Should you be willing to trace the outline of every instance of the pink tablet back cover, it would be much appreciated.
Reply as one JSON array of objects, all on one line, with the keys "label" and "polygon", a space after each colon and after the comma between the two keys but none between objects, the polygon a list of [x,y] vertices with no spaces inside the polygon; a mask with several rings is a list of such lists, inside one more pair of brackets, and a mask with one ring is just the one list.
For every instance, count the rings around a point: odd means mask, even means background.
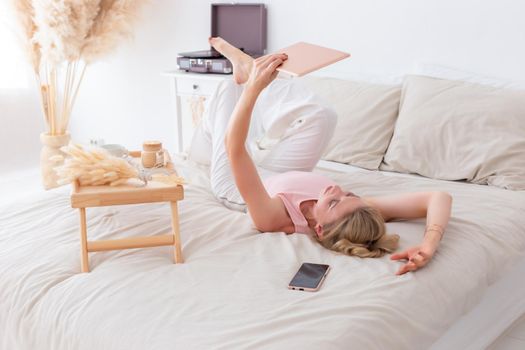
[{"label": "pink tablet back cover", "polygon": [[276,51],[276,53],[287,53],[288,59],[276,70],[295,76],[301,76],[329,65],[350,56],[350,54],[340,51],[312,44],[301,42],[295,44],[283,49]]}]

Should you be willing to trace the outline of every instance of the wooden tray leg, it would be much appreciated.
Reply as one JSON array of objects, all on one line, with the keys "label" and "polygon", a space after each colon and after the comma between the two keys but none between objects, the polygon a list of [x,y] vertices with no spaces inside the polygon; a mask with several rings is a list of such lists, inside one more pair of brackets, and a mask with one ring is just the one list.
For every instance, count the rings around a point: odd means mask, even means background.
[{"label": "wooden tray leg", "polygon": [[172,223],[172,227],[174,238],[174,259],[175,263],[183,263],[183,259],[181,246],[180,235],[179,225],[178,210],[177,202],[175,201],[170,202],[171,209]]},{"label": "wooden tray leg", "polygon": [[81,245],[81,271],[84,272],[89,272],[88,252],[87,247],[87,236],[86,213],[86,209],[84,208],[79,208],[80,214],[80,223]]}]

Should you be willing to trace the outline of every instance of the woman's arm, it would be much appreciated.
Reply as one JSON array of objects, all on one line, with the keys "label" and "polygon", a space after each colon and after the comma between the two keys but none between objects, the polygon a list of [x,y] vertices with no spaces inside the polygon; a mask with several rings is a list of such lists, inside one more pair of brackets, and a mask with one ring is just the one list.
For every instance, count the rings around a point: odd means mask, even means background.
[{"label": "woman's arm", "polygon": [[274,231],[280,223],[283,210],[282,202],[277,198],[270,198],[259,176],[255,166],[246,148],[245,144],[249,128],[252,112],[256,101],[260,93],[277,75],[276,68],[287,58],[282,55],[270,55],[255,59],[252,71],[231,117],[225,139],[226,149],[235,181],[241,195],[246,202],[249,212],[256,227],[261,231]]},{"label": "woman's arm", "polygon": [[422,242],[419,246],[409,248],[403,252],[391,255],[391,259],[395,260],[402,259],[409,259],[408,263],[402,266],[398,273],[401,274],[409,271],[413,271],[425,265],[431,258],[435,252],[438,246],[449,220],[451,211],[452,197],[447,192],[418,192],[399,195],[371,198],[367,199],[372,205],[380,210],[385,220],[400,219],[409,219],[426,217],[426,228]]},{"label": "woman's arm", "polygon": [[366,198],[365,201],[369,202],[380,211],[386,221],[398,219],[410,219],[427,217],[427,225],[435,224],[445,228],[450,217],[452,197],[448,193],[439,191],[433,191],[431,192],[420,192],[408,193],[397,195],[377,197]]}]

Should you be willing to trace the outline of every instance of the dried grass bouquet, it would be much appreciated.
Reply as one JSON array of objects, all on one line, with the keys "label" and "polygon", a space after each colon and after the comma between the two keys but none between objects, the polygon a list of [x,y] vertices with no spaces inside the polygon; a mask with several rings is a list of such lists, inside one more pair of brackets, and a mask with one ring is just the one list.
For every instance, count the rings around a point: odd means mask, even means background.
[{"label": "dried grass bouquet", "polygon": [[108,151],[102,148],[96,147],[85,148],[78,144],[71,143],[60,150],[68,157],[65,158],[61,155],[54,156],[52,160],[58,163],[64,163],[54,169],[58,177],[58,185],[64,185],[76,181],[82,186],[95,186],[104,185],[117,186],[122,184],[126,184],[129,179],[136,178],[147,184],[149,180],[157,181],[173,185],[181,185],[185,183],[184,179],[180,177],[172,170],[166,169],[162,169],[146,171],[135,165],[127,159],[111,155]]},{"label": "dried grass bouquet", "polygon": [[87,66],[94,61],[113,50],[122,39],[130,36],[133,22],[144,0],[11,0],[22,28],[24,40],[37,81],[41,99],[41,103],[49,135],[61,135],[66,133],[72,109]]},{"label": "dried grass bouquet", "polygon": [[[106,150],[99,148],[93,148],[89,150],[84,149],[81,145],[71,143],[70,145],[62,147],[61,150],[68,156],[63,165],[55,169],[59,178],[58,182],[61,185],[69,183],[77,180],[81,186],[90,185],[108,185],[115,186],[124,183],[129,179],[139,177],[138,170],[125,160],[121,158],[110,155]],[[63,161],[60,156],[56,156],[56,161]]]}]

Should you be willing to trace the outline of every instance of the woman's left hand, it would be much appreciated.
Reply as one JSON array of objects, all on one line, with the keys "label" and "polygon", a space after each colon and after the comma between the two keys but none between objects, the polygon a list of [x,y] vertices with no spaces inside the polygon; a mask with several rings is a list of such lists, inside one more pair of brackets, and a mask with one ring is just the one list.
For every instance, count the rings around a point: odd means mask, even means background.
[{"label": "woman's left hand", "polygon": [[436,249],[428,244],[422,244],[415,246],[411,247],[402,252],[391,255],[391,260],[398,260],[405,259],[409,261],[397,271],[396,275],[401,275],[405,273],[410,271],[414,271],[420,268],[425,266],[431,259]]}]

